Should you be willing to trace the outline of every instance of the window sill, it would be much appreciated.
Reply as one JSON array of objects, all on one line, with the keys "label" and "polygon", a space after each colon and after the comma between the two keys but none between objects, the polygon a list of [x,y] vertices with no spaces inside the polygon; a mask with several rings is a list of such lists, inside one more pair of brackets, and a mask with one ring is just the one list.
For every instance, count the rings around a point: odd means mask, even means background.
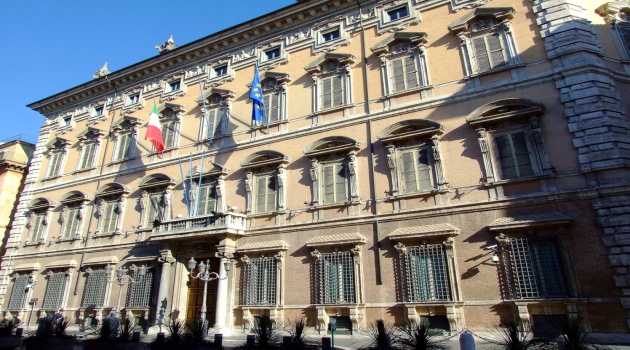
[{"label": "window sill", "polygon": [[98,167],[94,166],[89,166],[91,167],[81,168],[83,169],[78,169],[70,173],[74,175],[82,172],[92,171],[90,170],[94,170]]},{"label": "window sill", "polygon": [[488,187],[492,187],[512,184],[519,183],[523,183],[532,182],[553,177],[553,175],[539,175],[535,176],[520,178],[500,180],[496,180],[491,182],[483,182],[483,186]]},{"label": "window sill", "polygon": [[551,298],[547,298],[525,299],[506,299],[505,301],[510,303],[514,303],[516,305],[528,305],[532,304],[534,305],[551,304],[555,303],[578,302],[585,302],[588,300],[584,298],[568,297],[555,297]]},{"label": "window sill", "polygon": [[352,205],[356,205],[361,203],[360,200],[356,200],[358,201],[348,201],[337,203],[321,204],[313,205],[309,206],[309,209],[314,210],[330,209],[335,208],[347,207]]},{"label": "window sill", "polygon": [[186,91],[185,90],[180,88],[180,89],[163,93],[162,96],[162,100],[166,101],[170,101],[186,95]]},{"label": "window sill", "polygon": [[392,98],[400,96],[402,96],[431,89],[435,86],[431,85],[425,85],[427,86],[422,86],[411,89],[400,91],[390,93],[383,96],[383,98]]},{"label": "window sill", "polygon": [[97,232],[91,237],[95,238],[110,237],[121,235],[124,233],[121,231],[117,231],[115,232],[111,232],[103,233]]},{"label": "window sill", "polygon": [[320,114],[333,112],[350,108],[355,107],[355,104],[353,103],[349,104],[347,104],[339,106],[332,107],[324,109],[322,109],[312,114],[312,116],[315,116]]},{"label": "window sill", "polygon": [[33,242],[25,241],[23,244],[24,247],[36,246],[45,245],[47,242],[45,240],[41,240],[37,242]]},{"label": "window sill", "polygon": [[58,238],[56,242],[60,243],[65,242],[73,242],[81,239],[81,236],[77,234],[76,236],[70,237]]},{"label": "window sill", "polygon": [[313,51],[314,54],[321,52],[327,52],[335,50],[342,46],[350,45],[350,37],[345,35],[340,36],[339,38],[315,44],[315,47]]},{"label": "window sill", "polygon": [[252,218],[267,217],[274,216],[287,213],[286,209],[285,211],[279,211],[260,213],[251,213],[247,215],[249,217],[247,218]]},{"label": "window sill", "polygon": [[61,175],[55,175],[53,176],[49,176],[41,179],[42,182],[47,181],[55,180],[60,178],[63,176]]},{"label": "window sill", "polygon": [[282,64],[287,64],[288,62],[288,56],[286,53],[282,53],[280,56],[273,59],[264,61],[259,64],[259,69],[262,70],[266,70],[277,67],[278,66]]},{"label": "window sill", "polygon": [[[288,121],[286,120],[279,120],[281,121],[276,121],[269,123],[269,127],[279,126],[280,125],[284,124],[288,124]],[[252,126],[252,129],[255,130],[260,130],[265,129],[267,128],[267,124],[261,123],[261,125],[256,126]]]},{"label": "window sill", "polygon": [[435,195],[448,193],[450,191],[447,189],[433,189],[435,190],[420,192],[409,193],[393,195],[389,196],[390,201],[391,200],[408,199],[410,198],[425,197],[435,196]]},{"label": "window sill", "polygon": [[142,109],[144,106],[144,104],[140,102],[136,103],[127,105],[124,105],[121,112],[122,114],[126,114]]},{"label": "window sill", "polygon": [[117,160],[112,161],[107,165],[110,166],[122,163],[127,161],[131,161],[137,158],[138,157],[128,157],[130,158],[126,158],[118,160]]},{"label": "window sill", "polygon": [[497,68],[482,72],[475,73],[464,77],[465,80],[492,74],[505,71],[508,71],[515,68],[520,68],[525,66],[526,65],[521,63],[519,64],[515,64],[503,66]]}]

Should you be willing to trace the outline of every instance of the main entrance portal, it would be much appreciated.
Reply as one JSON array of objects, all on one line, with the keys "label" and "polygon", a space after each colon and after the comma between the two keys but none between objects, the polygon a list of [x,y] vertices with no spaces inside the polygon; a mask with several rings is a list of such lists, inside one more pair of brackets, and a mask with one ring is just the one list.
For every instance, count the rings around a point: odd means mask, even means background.
[{"label": "main entrance portal", "polygon": [[[199,320],[201,316],[201,311],[203,302],[204,282],[199,279],[193,279],[189,277],[189,281],[188,283],[189,289],[187,309],[186,317],[187,321]],[[208,282],[206,301],[207,320],[210,327],[212,327],[215,323],[216,298],[217,284],[217,279]],[[209,271],[218,273],[219,259],[215,258],[210,258],[210,262]],[[202,259],[196,259],[196,260],[205,262],[208,258],[204,258]],[[198,271],[199,270],[195,269],[195,276]]]}]

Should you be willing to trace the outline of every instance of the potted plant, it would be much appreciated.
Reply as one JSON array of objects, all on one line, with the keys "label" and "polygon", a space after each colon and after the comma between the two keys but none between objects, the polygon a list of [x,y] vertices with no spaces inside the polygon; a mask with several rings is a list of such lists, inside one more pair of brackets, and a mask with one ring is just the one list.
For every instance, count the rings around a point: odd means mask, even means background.
[{"label": "potted plant", "polygon": [[22,341],[22,337],[14,334],[17,328],[18,328],[19,322],[16,318],[11,318],[9,319],[3,319],[0,323],[0,350],[12,350],[21,345]]},{"label": "potted plant", "polygon": [[24,347],[27,350],[49,349],[58,350],[72,350],[76,342],[76,336],[67,334],[67,329],[72,320],[66,318],[55,320],[51,315],[38,319],[38,328],[33,332],[23,341]]},{"label": "potted plant", "polygon": [[137,327],[136,323],[128,319],[120,320],[112,314],[108,317],[104,318],[100,325],[97,326],[92,333],[95,337],[85,340],[83,344],[83,350],[90,350],[117,349],[134,350],[139,350],[141,346],[139,342],[139,336],[133,336],[137,331]]}]

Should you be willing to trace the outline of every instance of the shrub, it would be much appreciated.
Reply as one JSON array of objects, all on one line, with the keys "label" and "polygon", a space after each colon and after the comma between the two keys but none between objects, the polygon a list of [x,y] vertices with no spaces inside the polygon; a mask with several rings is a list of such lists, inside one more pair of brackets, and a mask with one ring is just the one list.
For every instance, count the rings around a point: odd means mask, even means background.
[{"label": "shrub", "polygon": [[440,343],[441,341],[437,339],[438,330],[432,328],[428,319],[421,319],[420,323],[407,323],[404,327],[400,327],[399,342],[404,349],[427,350],[446,350],[448,347]]},{"label": "shrub", "polygon": [[19,325],[19,321],[15,318],[11,318],[9,319],[3,319],[0,323],[0,336],[8,336],[13,335],[15,331],[18,327]]}]

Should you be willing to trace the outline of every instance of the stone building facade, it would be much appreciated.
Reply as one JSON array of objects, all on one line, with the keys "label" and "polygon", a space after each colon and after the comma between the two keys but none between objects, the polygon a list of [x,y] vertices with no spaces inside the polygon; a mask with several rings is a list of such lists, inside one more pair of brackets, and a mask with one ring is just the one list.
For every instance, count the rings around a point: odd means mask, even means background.
[{"label": "stone building facade", "polygon": [[[159,48],[159,55],[115,72],[98,71],[94,80],[28,105],[46,117],[39,139],[1,269],[0,304],[6,315],[22,315],[28,306],[43,315],[63,306],[81,327],[101,318],[112,309],[151,325],[175,319],[199,319],[203,303],[203,283],[188,276],[191,257],[222,277],[209,282],[206,297],[207,319],[224,333],[245,331],[264,318],[277,323],[306,317],[309,326],[325,334],[329,321],[355,334],[378,318],[400,324],[426,317],[449,332],[487,329],[512,314],[540,329],[559,317],[584,313],[595,331],[626,332],[630,318],[629,237],[630,224],[628,99],[624,99],[630,80],[630,3],[577,0],[382,0],[307,0],[179,47],[171,39]],[[154,100],[158,106],[166,149],[160,156],[143,137]],[[253,124],[250,88],[257,62],[268,123]],[[107,277],[106,267],[123,268],[128,283],[120,286]]]}]

